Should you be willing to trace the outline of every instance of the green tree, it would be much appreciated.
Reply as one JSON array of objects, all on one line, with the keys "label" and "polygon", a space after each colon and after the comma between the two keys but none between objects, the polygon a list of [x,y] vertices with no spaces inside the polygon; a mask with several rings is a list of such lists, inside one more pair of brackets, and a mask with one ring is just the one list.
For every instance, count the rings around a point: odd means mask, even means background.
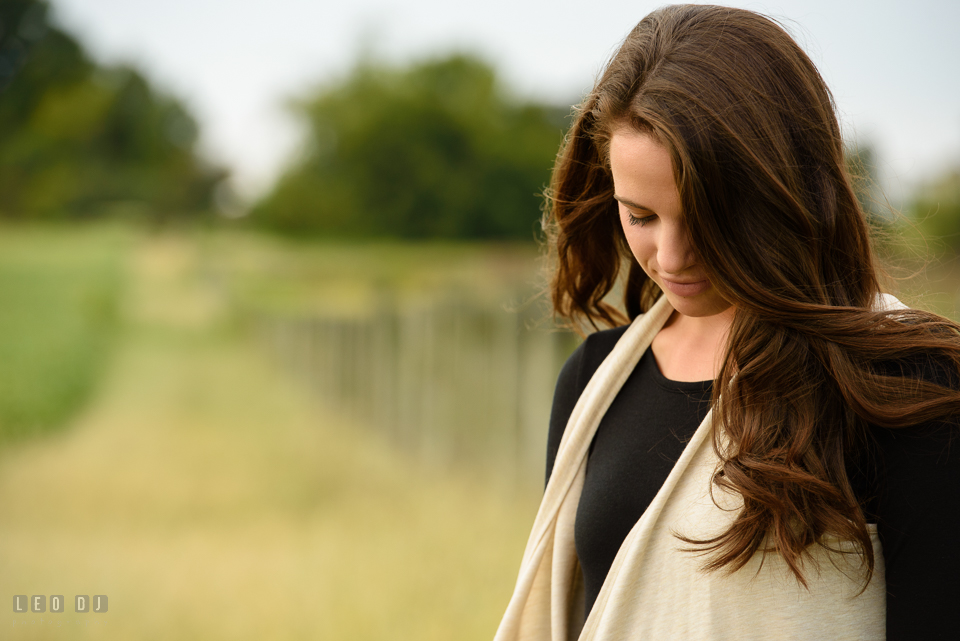
[{"label": "green tree", "polygon": [[119,201],[134,202],[158,216],[209,209],[213,188],[224,176],[222,170],[211,167],[196,155],[197,124],[178,101],[155,91],[141,74],[129,67],[104,68],[91,61],[75,38],[48,24],[46,3],[38,0],[5,0],[0,6],[0,141],[0,216],[23,219],[72,218],[100,213],[106,204]]},{"label": "green tree", "polygon": [[252,221],[275,229],[331,236],[419,238],[533,238],[539,215],[541,196],[563,134],[566,110],[512,99],[498,85],[493,69],[475,58],[460,54],[397,69],[367,61],[360,63],[346,79],[321,88],[315,95],[295,103],[294,110],[305,118],[310,133],[303,156],[279,180],[271,193],[253,209]]}]

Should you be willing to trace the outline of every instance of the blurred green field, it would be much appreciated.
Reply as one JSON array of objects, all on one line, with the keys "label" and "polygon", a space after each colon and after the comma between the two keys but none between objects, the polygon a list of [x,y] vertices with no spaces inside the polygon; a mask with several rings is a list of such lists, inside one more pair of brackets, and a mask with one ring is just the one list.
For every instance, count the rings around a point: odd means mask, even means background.
[{"label": "blurred green field", "polygon": [[[150,233],[93,227],[75,233],[57,229],[5,230],[0,245],[0,281],[3,354],[32,354],[29,366],[6,356],[3,388],[16,388],[30,366],[35,388],[18,407],[38,407],[24,425],[60,424],[62,428],[11,442],[0,449],[0,594],[66,596],[66,613],[0,615],[2,639],[221,639],[478,640],[491,638],[509,597],[541,490],[536,485],[520,486],[500,476],[500,470],[467,466],[432,467],[393,448],[381,435],[325,408],[303,384],[274,366],[247,331],[244,316],[258,309],[300,312],[337,309],[346,314],[362,313],[386,291],[403,300],[454,290],[490,300],[537,290],[536,250],[525,246],[431,245],[321,245],[232,233]],[[959,281],[955,262],[929,266],[920,277],[902,282],[906,301],[934,303],[941,312],[955,314]],[[71,601],[76,594],[108,594],[109,612],[74,614]]]},{"label": "blurred green field", "polygon": [[299,240],[253,233],[219,232],[204,235],[198,239],[203,258],[204,277],[219,287],[241,313],[260,311],[288,314],[332,313],[367,314],[387,297],[397,303],[452,294],[495,307],[507,302],[521,304],[543,288],[545,278],[537,247],[530,243],[347,241]]},{"label": "blurred green field", "polygon": [[[11,444],[0,452],[0,594],[63,594],[68,601],[65,614],[3,614],[0,639],[490,639],[509,596],[540,490],[521,490],[483,469],[433,469],[393,450],[380,436],[324,409],[299,383],[275,368],[247,337],[220,277],[209,236],[137,235],[131,237],[122,263],[127,269],[116,351],[92,401],[61,430]],[[76,594],[108,594],[109,612],[74,615],[71,601]]]},{"label": "blurred green field", "polygon": [[904,220],[900,227],[889,231],[880,238],[882,283],[886,290],[894,294],[909,306],[934,312],[960,322],[960,256],[949,250],[943,242],[934,237],[926,237],[918,227]]},{"label": "blurred green field", "polygon": [[49,227],[45,228],[0,226],[0,438],[8,439],[58,426],[84,403],[92,393],[106,363],[115,329],[122,279],[122,259],[128,235],[117,229],[98,227],[84,229]]}]

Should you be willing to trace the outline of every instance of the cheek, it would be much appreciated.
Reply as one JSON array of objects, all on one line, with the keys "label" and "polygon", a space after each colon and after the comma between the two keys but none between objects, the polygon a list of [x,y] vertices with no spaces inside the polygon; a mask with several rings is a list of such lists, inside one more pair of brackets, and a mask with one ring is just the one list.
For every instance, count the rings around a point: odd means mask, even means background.
[{"label": "cheek", "polygon": [[655,244],[652,240],[652,235],[638,226],[634,226],[624,225],[624,232],[628,245],[632,253],[640,265],[644,270],[649,272],[648,267],[656,252]]}]

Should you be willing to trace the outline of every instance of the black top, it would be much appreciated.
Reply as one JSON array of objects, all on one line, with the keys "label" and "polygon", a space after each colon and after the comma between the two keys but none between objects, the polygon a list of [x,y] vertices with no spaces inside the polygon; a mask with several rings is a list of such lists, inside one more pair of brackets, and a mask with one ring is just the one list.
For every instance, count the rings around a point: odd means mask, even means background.
[{"label": "black top", "polygon": [[[956,425],[936,423],[895,430],[873,427],[867,455],[848,463],[848,475],[869,521],[877,523],[886,570],[888,640],[960,639],[960,471],[960,442],[952,443],[960,432]],[[664,378],[648,348],[600,422],[589,451],[586,475],[575,522],[575,544],[585,581],[587,613],[591,609],[616,554],[627,535],[652,500],[709,408],[711,382],[676,382]],[[557,384],[548,436],[547,474],[549,478],[566,423],[587,382],[627,328],[623,327],[591,334],[566,362]],[[934,373],[922,371],[923,377],[942,378]]]}]

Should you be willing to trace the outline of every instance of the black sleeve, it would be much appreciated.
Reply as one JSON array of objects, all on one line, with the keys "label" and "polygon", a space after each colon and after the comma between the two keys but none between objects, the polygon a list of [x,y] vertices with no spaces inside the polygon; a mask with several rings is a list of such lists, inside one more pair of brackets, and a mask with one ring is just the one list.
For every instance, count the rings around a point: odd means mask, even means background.
[{"label": "black sleeve", "polygon": [[[960,490],[960,418],[897,429],[873,428],[880,455],[878,471],[880,475],[877,520],[886,571],[887,605],[887,638],[892,641],[953,639],[960,637]],[[888,373],[929,381],[956,390],[958,386],[957,374],[951,365],[931,357],[914,357],[901,362],[893,373],[887,365]]]},{"label": "black sleeve", "polygon": [[582,392],[595,371],[606,357],[629,326],[625,326],[613,329],[601,331],[590,335],[573,353],[565,363],[558,378],[552,405],[547,443],[546,480],[549,481],[562,437],[569,418]]},{"label": "black sleeve", "polygon": [[932,424],[903,429],[878,431],[878,440],[883,453],[883,489],[878,507],[878,531],[881,540],[886,571],[887,601],[887,639],[891,641],[957,639],[960,634],[960,495],[960,426],[953,422]]},{"label": "black sleeve", "polygon": [[586,383],[580,384],[580,375],[586,343],[584,341],[567,360],[559,375],[555,389],[550,417],[547,443],[546,482],[549,481],[565,427],[579,397]]}]

